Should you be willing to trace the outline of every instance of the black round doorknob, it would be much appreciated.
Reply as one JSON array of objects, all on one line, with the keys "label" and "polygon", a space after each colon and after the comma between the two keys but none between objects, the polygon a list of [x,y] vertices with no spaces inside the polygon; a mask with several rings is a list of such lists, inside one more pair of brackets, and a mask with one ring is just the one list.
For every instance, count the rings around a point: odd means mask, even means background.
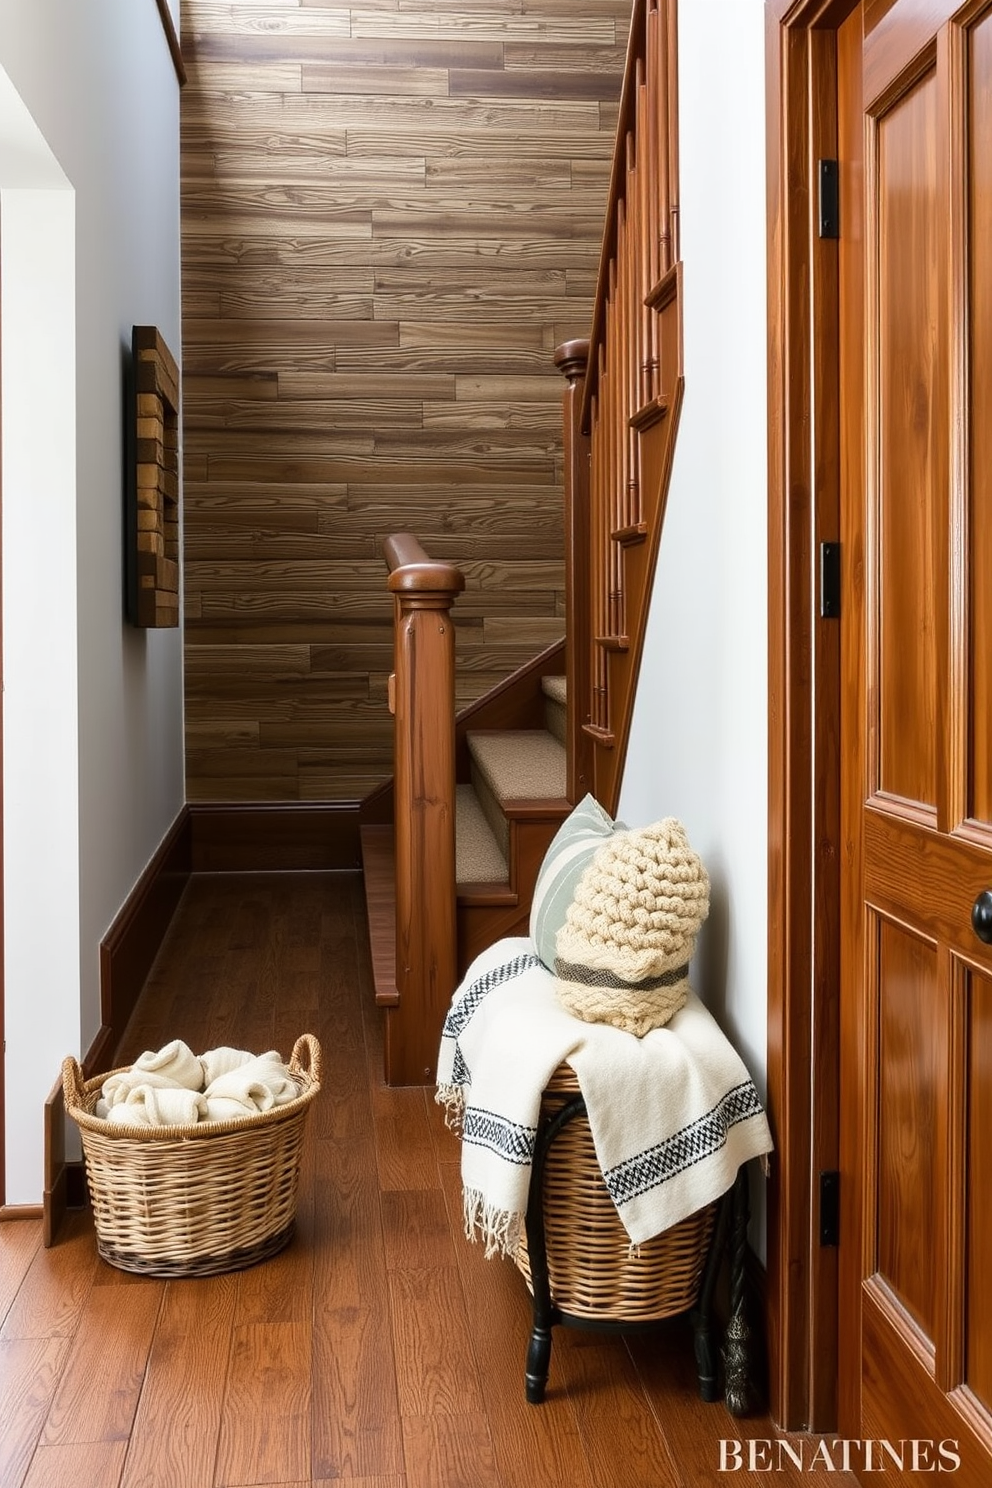
[{"label": "black round doorknob", "polygon": [[986,944],[992,944],[992,891],[986,890],[979,894],[974,902],[971,915],[972,926],[978,938]]}]

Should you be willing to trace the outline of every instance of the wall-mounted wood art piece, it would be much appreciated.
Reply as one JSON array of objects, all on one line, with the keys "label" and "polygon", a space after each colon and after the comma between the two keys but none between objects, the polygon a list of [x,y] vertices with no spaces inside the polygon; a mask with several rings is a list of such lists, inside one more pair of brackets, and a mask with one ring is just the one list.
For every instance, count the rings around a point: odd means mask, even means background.
[{"label": "wall-mounted wood art piece", "polygon": [[177,627],[179,623],[179,369],[160,332],[154,326],[134,326],[133,330],[127,421],[130,442],[126,534],[126,609],[129,622],[143,628]]}]

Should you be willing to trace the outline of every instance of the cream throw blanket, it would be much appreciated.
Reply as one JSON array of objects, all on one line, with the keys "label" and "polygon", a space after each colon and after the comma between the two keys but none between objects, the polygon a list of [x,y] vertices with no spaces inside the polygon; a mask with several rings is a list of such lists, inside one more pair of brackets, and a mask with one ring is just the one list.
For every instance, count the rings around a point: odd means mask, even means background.
[{"label": "cream throw blanket", "polygon": [[768,1124],[746,1066],[694,993],[668,1024],[639,1038],[606,1024],[590,1024],[572,1016],[557,1002],[552,974],[542,965],[529,938],[505,938],[476,958],[454,998],[444,1026],[439,1057],[437,1101],[446,1107],[448,1124],[461,1133],[463,1192],[466,1234],[484,1241],[487,1253],[514,1254],[523,1223],[542,1092],[555,1068],[564,1060],[574,1069],[585,1103],[592,1137],[604,1179],[633,1246],[642,1243],[720,1196],[731,1186],[740,1164],[773,1149]]}]

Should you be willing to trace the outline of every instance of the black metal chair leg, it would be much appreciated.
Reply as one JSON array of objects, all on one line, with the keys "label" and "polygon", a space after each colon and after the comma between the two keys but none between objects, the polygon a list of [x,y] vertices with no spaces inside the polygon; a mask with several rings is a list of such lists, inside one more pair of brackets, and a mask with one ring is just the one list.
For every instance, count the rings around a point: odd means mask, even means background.
[{"label": "black metal chair leg", "polygon": [[549,1372],[552,1343],[552,1334],[550,1326],[542,1326],[535,1322],[529,1341],[525,1377],[525,1390],[528,1403],[539,1404],[543,1402]]},{"label": "black metal chair leg", "polygon": [[703,1319],[701,1314],[695,1313],[693,1317],[694,1349],[699,1385],[700,1398],[707,1403],[715,1402],[719,1397],[718,1364],[718,1351],[713,1336],[710,1317]]},{"label": "black metal chair leg", "polygon": [[525,1222],[532,1291],[533,1325],[528,1348],[525,1376],[525,1393],[528,1403],[540,1404],[543,1400],[549,1372],[552,1341],[552,1326],[560,1316],[552,1301],[544,1224],[544,1174],[548,1150],[551,1143],[563,1126],[585,1111],[584,1099],[579,1096],[571,1100],[549,1121],[540,1127],[535,1143]]}]

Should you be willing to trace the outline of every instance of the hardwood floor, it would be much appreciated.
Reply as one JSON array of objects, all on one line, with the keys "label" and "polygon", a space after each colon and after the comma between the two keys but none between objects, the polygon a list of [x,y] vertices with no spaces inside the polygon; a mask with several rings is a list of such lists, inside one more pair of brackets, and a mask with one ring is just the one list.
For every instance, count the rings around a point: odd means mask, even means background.
[{"label": "hardwood floor", "polygon": [[[193,877],[129,1026],[119,1063],[178,1036],[198,1050],[229,1042],[287,1053],[300,1032],[314,1031],[323,1046],[323,1088],[310,1113],[296,1239],[283,1254],[251,1270],[208,1279],[165,1281],[130,1276],[98,1260],[88,1213],[75,1213],[55,1248],[42,1249],[40,1221],[0,1224],[0,1483],[3,1488],[302,1488],[344,1479],[350,1488],[695,1488],[720,1483],[720,1438],[744,1440],[737,1485],[768,1481],[747,1469],[747,1440],[774,1436],[767,1419],[733,1420],[721,1404],[705,1405],[697,1397],[689,1332],[680,1324],[637,1338],[556,1329],[547,1402],[535,1408],[524,1401],[523,1369],[530,1314],[524,1283],[510,1263],[489,1261],[462,1237],[457,1146],[427,1089],[385,1089],[360,877],[351,872]],[[804,1476],[788,1463],[775,1482],[799,1485]],[[835,1488],[855,1481],[838,1472]]]}]

